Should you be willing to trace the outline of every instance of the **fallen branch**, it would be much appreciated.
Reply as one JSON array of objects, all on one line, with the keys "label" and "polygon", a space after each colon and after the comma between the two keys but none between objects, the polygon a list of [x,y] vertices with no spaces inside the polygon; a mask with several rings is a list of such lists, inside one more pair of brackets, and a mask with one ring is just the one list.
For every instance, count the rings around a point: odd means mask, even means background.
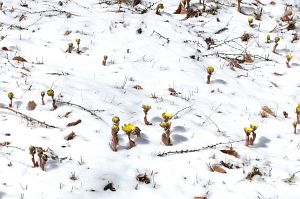
[{"label": "fallen branch", "polygon": [[166,40],[168,44],[170,41],[170,39],[166,37],[163,36],[159,33],[154,30],[153,29],[153,33],[151,34],[152,36],[155,32],[156,36],[157,34],[159,38],[162,38]]},{"label": "fallen branch", "polygon": [[183,111],[192,107],[193,106],[190,106],[186,107],[176,112],[173,116],[173,118],[177,118],[176,119],[178,118],[178,114]]},{"label": "fallen branch", "polygon": [[90,110],[80,105],[69,102],[59,101],[55,102],[58,104],[62,104],[70,106],[73,106],[81,109],[89,113],[97,119],[99,119],[103,121],[104,121],[101,117],[96,114],[96,112],[102,112],[106,110]]},{"label": "fallen branch", "polygon": [[12,109],[8,107],[0,107],[0,108],[8,110],[15,113],[16,114],[22,118],[23,118],[29,122],[33,124],[38,124],[42,127],[49,128],[60,128],[53,125],[48,124],[45,122],[40,121],[27,115],[20,112]]},{"label": "fallen branch", "polygon": [[171,155],[187,153],[199,152],[205,150],[212,149],[220,145],[222,145],[236,143],[245,141],[245,139],[243,139],[241,140],[233,141],[216,143],[217,144],[210,145],[197,149],[188,149],[182,150],[170,151],[158,153],[157,156],[162,157],[169,155]]}]

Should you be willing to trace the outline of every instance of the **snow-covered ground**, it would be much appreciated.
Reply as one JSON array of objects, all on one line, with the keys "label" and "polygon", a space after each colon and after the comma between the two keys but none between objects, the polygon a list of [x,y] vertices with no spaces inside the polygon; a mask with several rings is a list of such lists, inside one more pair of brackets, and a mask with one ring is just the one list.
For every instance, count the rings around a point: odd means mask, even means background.
[{"label": "snow-covered ground", "polygon": [[[66,0],[61,7],[57,1],[45,0],[4,0],[0,15],[0,103],[0,143],[9,142],[8,146],[0,146],[0,198],[46,199],[107,198],[174,198],[183,199],[200,197],[212,199],[229,198],[247,199],[262,198],[298,199],[299,193],[300,147],[299,126],[295,135],[292,123],[296,118],[295,109],[300,100],[300,41],[291,42],[294,33],[299,32],[299,23],[295,23],[297,29],[288,31],[285,22],[281,21],[286,5],[292,5],[294,21],[299,22],[300,12],[300,0],[287,1],[278,0],[274,6],[267,0],[258,5],[263,8],[262,21],[254,20],[252,28],[248,25],[248,16],[237,12],[235,0],[226,0],[219,4],[207,0],[207,11],[218,6],[214,15],[207,12],[197,17],[186,19],[184,14],[173,14],[178,5],[178,1],[168,0],[161,2],[150,0],[144,1],[138,7],[147,9],[148,13],[140,14],[130,6],[123,4],[120,13],[118,4],[110,5],[101,0]],[[115,114],[121,118],[120,124],[133,123],[141,129],[141,138],[134,138],[137,146],[127,151],[128,138],[123,131],[119,131],[120,145],[116,153],[110,149],[112,118]],[[160,157],[156,155],[162,152],[200,148],[220,143],[239,141],[245,138],[244,128],[253,123],[258,124],[257,137],[253,146],[246,147],[244,141],[220,145],[197,152],[171,155]],[[32,145],[47,148],[47,155],[51,152],[61,160],[49,158],[44,171],[33,167],[28,147]],[[172,121],[171,134],[172,146],[165,146],[160,142],[163,130],[160,126],[162,112],[178,113]],[[78,107],[57,102],[57,110],[52,110],[52,100],[46,93],[45,100],[46,105],[42,105],[40,93],[51,88],[55,93],[54,98],[59,101],[70,102],[92,111],[94,115]],[[58,128],[46,128],[38,123],[33,124],[13,111],[14,110]],[[221,166],[227,173],[212,172],[209,167],[222,161],[232,165],[232,169]],[[240,63],[240,69],[231,65],[235,58],[242,60],[244,54],[250,54],[254,62]],[[145,126],[142,104],[152,105],[147,117],[154,125]],[[256,1],[244,0],[241,9],[249,11],[256,9]],[[262,118],[260,114],[263,106],[267,106],[278,116]],[[145,173],[150,177],[150,184],[138,182],[136,176]],[[208,65],[216,68],[211,78],[211,84],[206,83]],[[240,156],[236,157],[225,154],[220,151],[232,147]],[[249,180],[245,178],[255,167],[262,173]],[[14,92],[12,110],[4,108],[9,106],[8,92]],[[164,9],[159,16],[154,13],[159,2],[164,4]],[[34,101],[37,105],[33,112],[27,109],[28,101]],[[280,39],[276,54],[272,52],[276,35]],[[73,131],[77,136],[72,140],[66,141],[64,137]],[[245,32],[250,34],[249,42],[243,42],[240,38]],[[80,54],[76,53],[76,38],[81,38]],[[289,68],[285,65],[288,52],[293,55]],[[116,191],[102,190],[109,183],[113,183]],[[211,37],[214,42],[209,50],[204,40]],[[65,53],[69,43],[73,43],[75,47],[72,53]],[[68,128],[67,124],[78,120],[82,123]],[[101,65],[104,55],[108,55],[107,66]],[[25,58],[27,62],[13,60],[17,55]],[[172,88],[178,93],[171,96],[168,88]],[[271,43],[266,42],[267,33],[271,35]],[[191,0],[192,4],[199,7],[198,2]],[[283,111],[288,112],[288,118],[284,118]],[[137,84],[143,89],[134,89]]]}]

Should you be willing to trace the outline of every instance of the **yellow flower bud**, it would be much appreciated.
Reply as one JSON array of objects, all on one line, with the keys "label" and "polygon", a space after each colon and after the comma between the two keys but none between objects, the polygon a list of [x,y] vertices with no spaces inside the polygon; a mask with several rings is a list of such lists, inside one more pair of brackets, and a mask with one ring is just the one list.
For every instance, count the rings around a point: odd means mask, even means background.
[{"label": "yellow flower bud", "polygon": [[117,125],[113,125],[112,128],[113,131],[118,131],[119,130],[119,126]]},{"label": "yellow flower bud", "polygon": [[164,9],[164,6],[161,2],[158,6],[159,9]]},{"label": "yellow flower bud", "polygon": [[255,131],[258,127],[258,125],[254,124],[250,124],[250,128],[254,129],[252,130]]},{"label": "yellow flower bud", "polygon": [[269,40],[271,39],[269,33],[267,36],[267,41],[271,41]]},{"label": "yellow flower bud", "polygon": [[14,94],[11,92],[8,93],[8,98],[11,99],[13,99],[14,98]]},{"label": "yellow flower bud", "polygon": [[142,108],[145,110],[143,111],[148,111],[152,108],[151,107],[150,105],[142,105]]},{"label": "yellow flower bud", "polygon": [[295,129],[297,126],[297,122],[295,120],[292,124]]},{"label": "yellow flower bud", "polygon": [[114,116],[112,119],[112,122],[116,124],[120,122],[120,118],[118,116]]},{"label": "yellow flower bud", "polygon": [[47,95],[50,96],[54,96],[54,90],[50,89],[47,91]]},{"label": "yellow flower bud", "polygon": [[248,127],[249,128],[245,127],[244,130],[247,135],[249,135],[252,131],[253,133],[253,129]]},{"label": "yellow flower bud", "polygon": [[275,38],[275,42],[278,43],[280,41],[280,37],[276,36]]},{"label": "yellow flower bud", "polygon": [[173,115],[171,113],[166,112],[162,113],[162,115],[163,119],[167,119],[168,120],[172,119]]},{"label": "yellow flower bud", "polygon": [[214,67],[210,66],[207,67],[207,71],[210,75],[211,74],[214,72]]},{"label": "yellow flower bud", "polygon": [[289,53],[289,54],[286,55],[286,58],[288,62],[292,60],[293,56],[293,55]]},{"label": "yellow flower bud", "polygon": [[300,114],[300,103],[299,103],[296,108],[296,113],[299,114]]},{"label": "yellow flower bud", "polygon": [[253,18],[251,17],[249,17],[248,20],[249,25],[251,25],[253,22]]},{"label": "yellow flower bud", "polygon": [[75,40],[77,44],[80,44],[80,40],[81,42],[80,38],[78,38]]}]

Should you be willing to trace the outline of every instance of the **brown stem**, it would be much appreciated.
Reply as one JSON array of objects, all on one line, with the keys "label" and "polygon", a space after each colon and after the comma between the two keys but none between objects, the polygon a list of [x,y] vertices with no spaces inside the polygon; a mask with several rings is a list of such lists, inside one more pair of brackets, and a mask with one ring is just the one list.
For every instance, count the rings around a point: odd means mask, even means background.
[{"label": "brown stem", "polygon": [[33,154],[31,159],[33,164],[33,167],[36,167],[36,164],[35,159]]},{"label": "brown stem", "polygon": [[246,136],[245,146],[248,146],[250,141],[249,139],[249,135]]},{"label": "brown stem", "polygon": [[144,121],[145,125],[152,125],[152,123],[148,121],[147,117],[147,113],[145,111]]},{"label": "brown stem", "polygon": [[240,5],[242,0],[237,0],[237,8],[238,12],[241,12],[241,5]]},{"label": "brown stem", "polygon": [[102,65],[106,66],[106,61],[105,58],[102,62]]},{"label": "brown stem", "polygon": [[12,108],[12,99],[10,99],[10,102],[9,107]]},{"label": "brown stem", "polygon": [[207,77],[207,84],[210,84],[211,75],[210,73]]},{"label": "brown stem", "polygon": [[180,14],[182,9],[182,4],[180,0],[178,7],[174,13],[175,14]]},{"label": "brown stem", "polygon": [[255,132],[251,133],[254,134],[252,136],[253,140],[251,145],[253,145],[254,142],[256,138],[256,133]]},{"label": "brown stem", "polygon": [[135,147],[135,142],[131,140],[130,135],[129,133],[128,137],[129,141],[129,144],[128,149],[130,149],[134,147]]},{"label": "brown stem", "polygon": [[112,151],[116,152],[117,151],[118,141],[119,143],[118,134],[117,136],[118,131],[117,130],[113,130],[112,128],[112,138],[111,147]]},{"label": "brown stem", "polygon": [[41,156],[39,156],[39,160],[40,164],[39,165],[41,169],[42,167],[42,160]]},{"label": "brown stem", "polygon": [[300,113],[297,113],[297,124],[300,124]]},{"label": "brown stem", "polygon": [[56,101],[54,98],[53,94],[51,97],[52,97],[52,102],[53,110],[55,110],[57,108]]},{"label": "brown stem", "polygon": [[79,54],[80,53],[79,44],[77,44],[77,53]]},{"label": "brown stem", "polygon": [[42,105],[45,105],[44,98],[43,96],[42,99]]},{"label": "brown stem", "polygon": [[276,53],[276,49],[278,45],[278,43],[275,43],[274,48],[273,46],[273,51],[271,52]]},{"label": "brown stem", "polygon": [[165,131],[162,135],[162,142],[167,146],[171,146],[172,144],[170,138],[170,128],[165,128]]},{"label": "brown stem", "polygon": [[157,15],[161,15],[159,11],[159,6],[157,6],[156,9],[156,13]]},{"label": "brown stem", "polygon": [[297,134],[297,131],[296,133],[297,129],[295,125],[294,130],[294,134]]},{"label": "brown stem", "polygon": [[288,68],[290,68],[289,61],[286,61],[286,64]]}]

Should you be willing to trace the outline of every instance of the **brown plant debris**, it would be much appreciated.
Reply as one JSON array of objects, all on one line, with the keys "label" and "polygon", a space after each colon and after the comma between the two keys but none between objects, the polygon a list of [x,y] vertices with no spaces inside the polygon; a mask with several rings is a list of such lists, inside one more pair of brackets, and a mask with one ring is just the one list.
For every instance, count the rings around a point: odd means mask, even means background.
[{"label": "brown plant debris", "polygon": [[260,168],[254,167],[251,172],[248,173],[246,177],[246,179],[250,180],[251,182],[256,175],[262,176],[262,174],[259,169]]},{"label": "brown plant debris", "polygon": [[3,141],[5,142],[1,142],[0,145],[1,146],[6,146],[10,145],[10,142],[8,141]]},{"label": "brown plant debris", "polygon": [[64,139],[68,141],[74,139],[76,136],[77,135],[73,132],[71,132],[71,133],[64,137]]},{"label": "brown plant debris", "polygon": [[145,184],[149,184],[150,182],[150,180],[146,173],[144,174],[139,174],[136,176],[136,180],[140,182],[144,182]]},{"label": "brown plant debris", "polygon": [[237,151],[236,151],[232,149],[223,149],[225,150],[220,150],[221,152],[235,157],[237,158],[241,157],[240,156]]},{"label": "brown plant debris", "polygon": [[113,183],[109,183],[104,187],[104,191],[108,190],[108,189],[112,191],[116,191],[116,190],[113,185]]},{"label": "brown plant debris", "polygon": [[142,90],[143,89],[142,86],[138,85],[134,85],[133,88],[137,90]]},{"label": "brown plant debris", "polygon": [[226,173],[227,173],[225,169],[223,169],[220,165],[214,164],[215,165],[211,165],[211,170],[212,168],[213,172]]},{"label": "brown plant debris", "polygon": [[20,56],[16,56],[12,59],[17,61],[20,62],[27,62],[27,60]]},{"label": "brown plant debris", "polygon": [[33,101],[29,101],[27,105],[27,109],[31,111],[35,109],[36,107],[36,103]]},{"label": "brown plant debris", "polygon": [[263,106],[262,109],[261,116],[263,117],[267,117],[265,116],[270,115],[276,118],[276,114],[267,106]]},{"label": "brown plant debris", "polygon": [[77,121],[69,123],[68,125],[67,123],[67,127],[75,126],[79,124],[80,122],[81,124],[81,120],[79,118]]}]

